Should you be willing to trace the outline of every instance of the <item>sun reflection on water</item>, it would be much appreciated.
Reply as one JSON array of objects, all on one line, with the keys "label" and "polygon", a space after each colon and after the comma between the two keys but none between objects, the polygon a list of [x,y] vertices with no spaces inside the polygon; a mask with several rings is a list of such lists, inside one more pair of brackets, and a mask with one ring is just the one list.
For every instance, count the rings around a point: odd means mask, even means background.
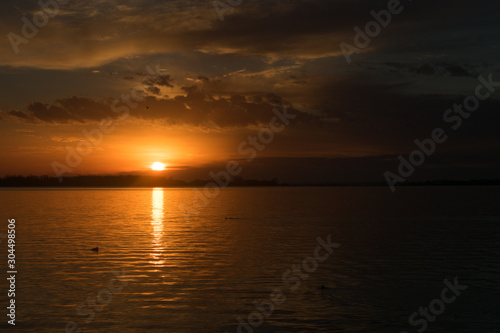
[{"label": "sun reflection on water", "polygon": [[163,242],[164,224],[163,226],[164,210],[164,193],[163,188],[154,188],[152,192],[152,214],[151,212],[152,219],[151,223],[153,227],[153,238],[152,243],[153,251],[151,254],[153,260],[149,262],[155,265],[162,265],[166,261],[162,259],[162,254],[164,249]]}]

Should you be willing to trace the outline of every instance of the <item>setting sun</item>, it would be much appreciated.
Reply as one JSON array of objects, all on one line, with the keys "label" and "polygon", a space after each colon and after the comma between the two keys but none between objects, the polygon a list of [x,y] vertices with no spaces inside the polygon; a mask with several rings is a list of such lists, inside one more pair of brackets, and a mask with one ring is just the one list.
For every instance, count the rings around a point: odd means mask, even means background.
[{"label": "setting sun", "polygon": [[153,163],[151,168],[153,169],[151,170],[160,171],[165,170],[165,164],[164,164],[160,162],[156,162],[154,163]]}]

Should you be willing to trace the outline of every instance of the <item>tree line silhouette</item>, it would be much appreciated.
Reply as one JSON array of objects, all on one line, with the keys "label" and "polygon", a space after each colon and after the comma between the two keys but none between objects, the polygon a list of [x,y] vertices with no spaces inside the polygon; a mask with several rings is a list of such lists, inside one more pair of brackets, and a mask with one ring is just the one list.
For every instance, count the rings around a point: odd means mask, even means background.
[{"label": "tree line silhouette", "polygon": [[[125,175],[87,175],[66,177],[62,178],[47,176],[36,176],[32,175],[28,176],[10,175],[0,178],[0,187],[202,187],[212,181],[198,179],[191,181],[176,180],[176,179],[159,176]],[[234,177],[230,182],[228,186],[279,186],[277,179],[266,180],[246,179],[242,177]]]},{"label": "tree line silhouette", "polygon": [[[176,179],[159,176],[135,175],[86,175],[65,177],[60,180],[58,177],[29,175],[31,176],[9,175],[0,179],[0,187],[203,187],[213,180],[208,180],[198,179],[191,181],[176,180]],[[276,178],[269,180],[246,179],[242,177],[233,177],[228,185],[229,187],[266,186],[376,186],[387,186],[386,182],[336,182],[314,183],[303,183],[297,184],[279,183]],[[414,182],[408,182],[398,186],[471,186],[500,185],[500,180],[489,180],[485,179],[473,180],[448,180],[437,180]]]}]

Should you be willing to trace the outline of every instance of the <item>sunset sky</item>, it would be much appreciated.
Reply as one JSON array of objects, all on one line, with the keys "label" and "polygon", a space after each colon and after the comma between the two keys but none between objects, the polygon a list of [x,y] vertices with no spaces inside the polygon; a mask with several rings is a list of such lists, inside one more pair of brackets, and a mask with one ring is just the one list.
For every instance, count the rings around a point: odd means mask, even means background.
[{"label": "sunset sky", "polygon": [[[445,111],[474,93],[480,75],[500,83],[500,2],[487,0],[401,1],[401,13],[392,15],[390,23],[348,62],[338,45],[343,42],[354,46],[355,26],[362,28],[374,19],[369,12],[387,9],[388,1],[326,0],[244,0],[238,5],[223,12],[222,21],[212,1],[70,0],[59,7],[34,36],[13,47],[9,33],[23,37],[22,28],[41,8],[37,1],[5,1],[0,4],[0,29],[3,35],[0,45],[0,125],[1,153],[0,176],[15,174],[55,175],[52,162],[66,163],[67,147],[76,148],[87,132],[95,130],[104,119],[110,119],[114,127],[69,174],[107,174],[149,171],[154,162],[165,162],[172,176],[180,178],[207,178],[210,170],[218,171],[228,160],[248,158],[237,149],[248,137],[267,127],[277,111],[287,105],[287,112],[297,116],[250,162],[242,162],[244,169],[242,176],[250,178],[275,178],[287,182],[348,181],[382,181],[385,170],[397,171],[399,155],[407,156],[415,147],[414,140],[428,138],[435,127],[444,127],[449,137],[410,179],[498,179],[500,138],[500,86],[456,131],[443,121]],[[145,95],[144,101],[120,101],[124,96]],[[128,117],[115,110],[121,106],[129,110]]]}]

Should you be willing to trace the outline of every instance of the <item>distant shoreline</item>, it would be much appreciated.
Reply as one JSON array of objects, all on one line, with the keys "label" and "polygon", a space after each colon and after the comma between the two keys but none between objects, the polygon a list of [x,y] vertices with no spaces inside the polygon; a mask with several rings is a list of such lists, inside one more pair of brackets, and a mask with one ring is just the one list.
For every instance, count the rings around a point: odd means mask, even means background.
[{"label": "distant shoreline", "polygon": [[[168,188],[204,188],[207,184],[217,182],[213,180],[203,180],[185,181],[172,179],[168,179],[161,177],[139,176],[77,176],[64,178],[61,183],[58,178],[45,176],[8,176],[0,179],[0,188],[109,188],[153,188],[157,187]],[[246,179],[239,177],[223,184],[218,182],[218,187],[386,187],[388,184],[381,182],[340,182],[318,183],[279,183],[277,179],[267,180]],[[414,182],[408,182],[397,187],[457,186],[500,186],[500,180],[479,179],[481,180],[437,180]]]}]

